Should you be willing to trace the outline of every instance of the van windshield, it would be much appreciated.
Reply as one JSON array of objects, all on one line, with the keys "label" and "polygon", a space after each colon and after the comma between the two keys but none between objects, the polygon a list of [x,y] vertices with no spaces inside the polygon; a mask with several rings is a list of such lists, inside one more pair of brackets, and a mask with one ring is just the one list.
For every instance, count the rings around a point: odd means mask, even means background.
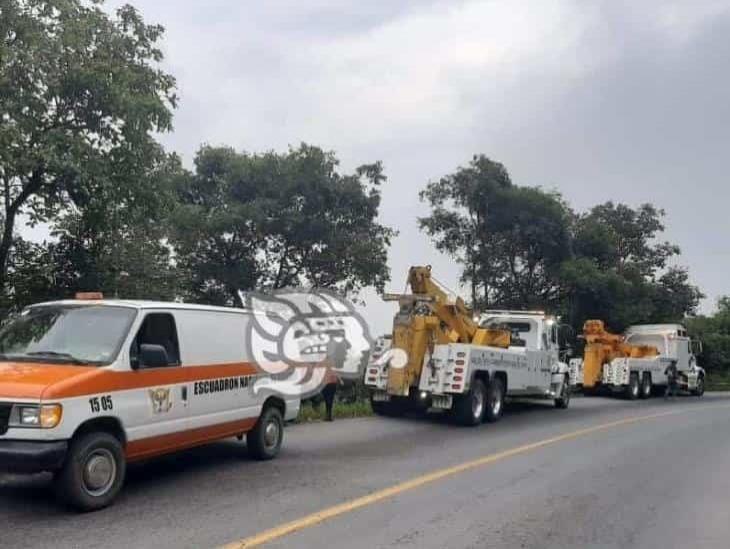
[{"label": "van windshield", "polygon": [[2,359],[52,363],[65,362],[79,364],[102,365],[111,363],[117,355],[136,313],[134,308],[91,305],[72,305],[68,306],[39,306],[28,309],[12,320],[0,330],[0,354]]}]

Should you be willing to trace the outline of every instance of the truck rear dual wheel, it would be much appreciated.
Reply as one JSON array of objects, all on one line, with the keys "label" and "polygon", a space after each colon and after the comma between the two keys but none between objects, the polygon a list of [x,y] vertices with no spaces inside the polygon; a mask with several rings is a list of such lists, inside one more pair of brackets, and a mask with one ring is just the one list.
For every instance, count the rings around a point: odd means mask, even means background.
[{"label": "truck rear dual wheel", "polygon": [[643,374],[642,378],[640,390],[640,398],[645,399],[649,399],[652,395],[652,382],[650,374]]},{"label": "truck rear dual wheel", "polygon": [[505,396],[506,390],[501,378],[497,377],[493,377],[489,384],[489,389],[487,395],[487,406],[484,415],[484,420],[489,423],[497,422],[502,416],[505,402]]},{"label": "truck rear dual wheel", "polygon": [[487,387],[481,379],[474,379],[471,384],[470,390],[465,394],[457,396],[454,400],[454,410],[455,419],[461,424],[467,426],[475,426],[482,422],[487,404]]},{"label": "truck rear dual wheel", "polygon": [[626,398],[629,400],[636,400],[640,395],[640,383],[639,378],[637,373],[630,373],[629,383],[626,389]]},{"label": "truck rear dual wheel", "polygon": [[482,379],[473,379],[469,392],[463,395],[459,395],[455,399],[453,411],[455,418],[460,424],[468,426],[475,426],[484,421],[490,423],[498,421],[501,417],[503,412],[505,396],[504,384],[500,378],[493,378],[488,386]]},{"label": "truck rear dual wheel", "polygon": [[55,491],[59,500],[81,511],[95,511],[106,507],[112,503],[123,485],[126,473],[126,462],[121,442],[114,436],[105,432],[90,432],[72,440],[65,463],[55,476]]}]

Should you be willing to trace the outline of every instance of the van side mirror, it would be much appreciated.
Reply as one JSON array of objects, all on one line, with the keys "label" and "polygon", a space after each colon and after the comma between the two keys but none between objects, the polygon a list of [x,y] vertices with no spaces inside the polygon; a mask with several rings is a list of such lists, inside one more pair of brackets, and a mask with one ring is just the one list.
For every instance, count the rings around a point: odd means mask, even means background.
[{"label": "van side mirror", "polygon": [[164,367],[169,365],[169,358],[166,350],[164,346],[156,344],[141,344],[139,347],[139,357],[137,369]]}]

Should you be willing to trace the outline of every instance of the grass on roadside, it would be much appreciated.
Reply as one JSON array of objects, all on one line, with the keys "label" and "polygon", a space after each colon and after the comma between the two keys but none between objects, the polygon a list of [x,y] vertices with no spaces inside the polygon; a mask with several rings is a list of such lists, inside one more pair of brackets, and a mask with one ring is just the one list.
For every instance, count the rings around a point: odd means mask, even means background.
[{"label": "grass on roadside", "polygon": [[730,375],[726,373],[713,372],[711,371],[707,373],[706,388],[707,391],[726,391],[730,390]]},{"label": "grass on roadside", "polygon": [[[333,410],[333,415],[335,419],[340,418],[348,418],[372,416],[373,414],[369,401],[358,400],[354,402],[335,402]],[[297,422],[303,423],[324,420],[326,407],[323,402],[319,409],[313,408],[310,402],[303,402],[300,411]]]}]

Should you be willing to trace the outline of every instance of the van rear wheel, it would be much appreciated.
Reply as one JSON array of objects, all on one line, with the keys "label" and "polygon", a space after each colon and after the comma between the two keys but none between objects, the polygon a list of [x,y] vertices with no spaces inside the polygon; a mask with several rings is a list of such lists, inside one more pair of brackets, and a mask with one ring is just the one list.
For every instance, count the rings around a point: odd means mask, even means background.
[{"label": "van rear wheel", "polygon": [[106,507],[111,504],[118,494],[124,482],[126,471],[126,462],[122,445],[118,439],[109,433],[101,432],[91,432],[72,440],[65,463],[55,478],[55,488],[57,497],[63,502],[82,511],[95,511]]},{"label": "van rear wheel", "polygon": [[266,460],[273,459],[278,454],[282,444],[284,424],[281,411],[276,406],[268,406],[262,413],[254,428],[248,432],[246,437],[248,453],[254,458],[260,460]]}]

